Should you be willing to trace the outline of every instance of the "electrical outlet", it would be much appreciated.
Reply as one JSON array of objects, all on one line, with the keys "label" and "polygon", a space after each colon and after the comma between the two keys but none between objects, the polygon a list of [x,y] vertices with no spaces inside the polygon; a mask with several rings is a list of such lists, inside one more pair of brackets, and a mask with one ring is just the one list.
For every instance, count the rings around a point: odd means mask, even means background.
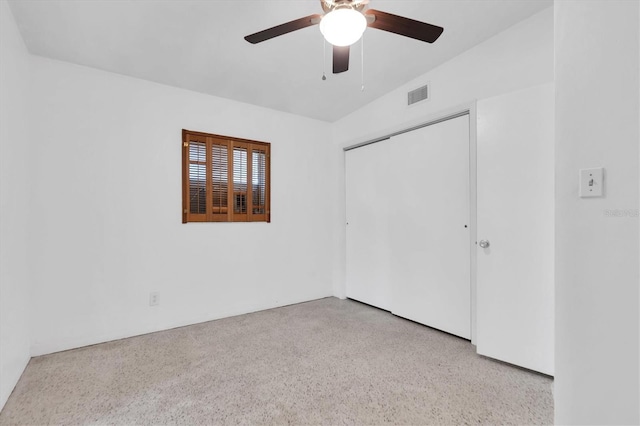
[{"label": "electrical outlet", "polygon": [[149,293],[149,306],[158,306],[159,304],[159,292],[153,292]]}]

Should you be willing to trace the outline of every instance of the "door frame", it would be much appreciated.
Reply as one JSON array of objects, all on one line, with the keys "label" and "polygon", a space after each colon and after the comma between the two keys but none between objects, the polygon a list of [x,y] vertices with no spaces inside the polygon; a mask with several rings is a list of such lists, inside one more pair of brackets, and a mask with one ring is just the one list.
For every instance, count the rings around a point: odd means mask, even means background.
[{"label": "door frame", "polygon": [[[476,248],[477,240],[477,128],[476,99],[468,103],[445,109],[433,114],[406,122],[378,132],[372,135],[345,143],[342,148],[343,165],[347,164],[344,157],[347,151],[389,139],[395,136],[465,115],[469,115],[469,204],[470,210],[469,214],[470,222],[469,242],[470,248],[470,293],[471,343],[476,345],[476,300],[477,252]],[[346,185],[343,186],[344,193],[346,201]],[[346,255],[346,238],[343,251]]]}]

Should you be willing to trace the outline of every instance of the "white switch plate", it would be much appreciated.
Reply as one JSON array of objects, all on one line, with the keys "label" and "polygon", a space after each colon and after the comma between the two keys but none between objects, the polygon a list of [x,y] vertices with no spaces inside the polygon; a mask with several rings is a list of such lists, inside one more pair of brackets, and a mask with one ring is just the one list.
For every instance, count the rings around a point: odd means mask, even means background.
[{"label": "white switch plate", "polygon": [[604,172],[604,168],[594,168],[592,169],[581,169],[579,173],[579,180],[580,190],[579,194],[581,198],[590,197],[599,197],[603,196],[604,190],[604,179],[603,181]]}]

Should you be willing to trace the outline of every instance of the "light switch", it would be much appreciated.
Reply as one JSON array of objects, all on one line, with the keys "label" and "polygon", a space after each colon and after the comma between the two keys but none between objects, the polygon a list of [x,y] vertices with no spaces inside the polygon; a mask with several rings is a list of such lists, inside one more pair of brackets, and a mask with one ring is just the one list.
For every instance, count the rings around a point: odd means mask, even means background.
[{"label": "light switch", "polygon": [[603,196],[604,190],[604,183],[603,179],[604,173],[604,168],[594,168],[592,169],[581,169],[579,173],[580,196],[581,198],[590,197],[599,197]]}]

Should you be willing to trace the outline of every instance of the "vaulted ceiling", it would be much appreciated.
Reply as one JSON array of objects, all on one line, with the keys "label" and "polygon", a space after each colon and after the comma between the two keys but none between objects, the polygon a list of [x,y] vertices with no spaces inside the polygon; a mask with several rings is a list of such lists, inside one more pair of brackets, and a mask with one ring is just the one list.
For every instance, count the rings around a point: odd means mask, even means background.
[{"label": "vaulted ceiling", "polygon": [[[230,1],[178,0],[10,0],[11,8],[29,51],[34,54],[257,105],[331,122],[340,118],[541,10],[552,5],[552,0],[444,0],[406,1],[370,0],[369,7],[445,27],[443,35],[433,45],[374,29],[365,31],[363,59],[360,42],[352,46],[350,70],[341,74],[331,75],[331,46],[326,44],[326,65],[323,59],[324,42],[317,26],[307,28],[255,45],[245,42],[244,36],[297,18],[321,12],[320,2],[316,0],[236,0]],[[328,80],[321,80],[324,69]],[[366,88],[361,90],[362,77]]]}]

